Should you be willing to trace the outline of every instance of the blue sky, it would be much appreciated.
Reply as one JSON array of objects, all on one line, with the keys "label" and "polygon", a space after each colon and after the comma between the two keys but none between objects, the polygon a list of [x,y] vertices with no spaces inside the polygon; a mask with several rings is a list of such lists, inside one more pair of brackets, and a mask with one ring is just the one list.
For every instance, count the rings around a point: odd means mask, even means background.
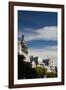
[{"label": "blue sky", "polygon": [[[28,28],[37,29],[47,26],[57,26],[57,13],[48,12],[44,12],[32,11],[18,11],[19,17],[18,15],[18,20],[19,24],[18,22],[19,27],[19,31],[20,30],[24,28]],[[24,31],[25,31],[25,30],[24,29]]]},{"label": "blue sky", "polygon": [[43,50],[42,52],[45,53],[43,51],[51,52],[52,50],[54,52],[55,51],[56,53],[57,49],[57,13],[55,12],[45,12],[31,11],[23,11],[19,10],[18,13],[18,37],[21,37],[22,34],[24,34],[25,40],[27,43],[29,48],[32,53],[38,51],[36,52]]}]

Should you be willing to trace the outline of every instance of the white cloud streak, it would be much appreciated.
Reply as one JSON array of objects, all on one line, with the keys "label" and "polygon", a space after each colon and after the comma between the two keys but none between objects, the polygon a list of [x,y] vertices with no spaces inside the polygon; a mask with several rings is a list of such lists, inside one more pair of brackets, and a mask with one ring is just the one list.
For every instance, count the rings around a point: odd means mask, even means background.
[{"label": "white cloud streak", "polygon": [[[31,32],[31,31],[28,33],[24,33],[25,36],[25,40],[27,41],[36,40],[57,40],[57,27],[55,26],[47,26],[45,27],[40,29],[34,30]],[[24,34],[20,32],[18,33],[19,37],[21,34]]]}]

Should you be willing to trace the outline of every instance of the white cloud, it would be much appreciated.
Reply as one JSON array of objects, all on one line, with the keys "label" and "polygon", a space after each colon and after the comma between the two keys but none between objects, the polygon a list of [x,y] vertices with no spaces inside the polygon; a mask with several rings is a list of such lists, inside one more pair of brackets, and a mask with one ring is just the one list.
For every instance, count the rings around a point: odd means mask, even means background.
[{"label": "white cloud", "polygon": [[[27,41],[36,40],[57,40],[57,27],[55,26],[47,26],[45,27],[40,29],[34,30],[31,32],[31,31],[28,33],[24,33],[25,37],[26,42]],[[19,32],[18,36],[19,34],[19,37],[22,33]]]},{"label": "white cloud", "polygon": [[51,26],[49,27],[45,27],[36,31],[39,35],[38,38],[41,39],[52,40],[56,40],[57,38],[57,27],[55,26]]},{"label": "white cloud", "polygon": [[40,58],[57,58],[57,47],[55,46],[51,46],[49,47],[50,46],[46,47],[44,50],[44,48],[38,49],[31,49],[29,48],[28,52],[29,50],[29,55],[38,56]]},{"label": "white cloud", "polygon": [[55,51],[57,50],[57,46],[48,46],[43,49]]}]

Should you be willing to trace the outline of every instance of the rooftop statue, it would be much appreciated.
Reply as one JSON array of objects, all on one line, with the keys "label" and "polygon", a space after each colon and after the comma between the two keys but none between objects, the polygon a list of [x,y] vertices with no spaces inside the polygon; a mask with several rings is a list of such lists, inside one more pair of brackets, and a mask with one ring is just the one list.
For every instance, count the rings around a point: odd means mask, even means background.
[{"label": "rooftop statue", "polygon": [[24,35],[22,35],[22,41],[24,41]]}]

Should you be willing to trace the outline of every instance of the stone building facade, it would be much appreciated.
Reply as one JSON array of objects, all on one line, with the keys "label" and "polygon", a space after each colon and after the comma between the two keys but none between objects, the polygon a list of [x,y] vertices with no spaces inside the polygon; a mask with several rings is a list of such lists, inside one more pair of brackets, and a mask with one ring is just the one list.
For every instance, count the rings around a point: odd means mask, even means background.
[{"label": "stone building facade", "polygon": [[24,35],[23,34],[21,40],[18,41],[18,53],[19,55],[23,55],[25,57],[25,61],[28,62],[29,62],[28,53],[28,47],[24,39]]}]

